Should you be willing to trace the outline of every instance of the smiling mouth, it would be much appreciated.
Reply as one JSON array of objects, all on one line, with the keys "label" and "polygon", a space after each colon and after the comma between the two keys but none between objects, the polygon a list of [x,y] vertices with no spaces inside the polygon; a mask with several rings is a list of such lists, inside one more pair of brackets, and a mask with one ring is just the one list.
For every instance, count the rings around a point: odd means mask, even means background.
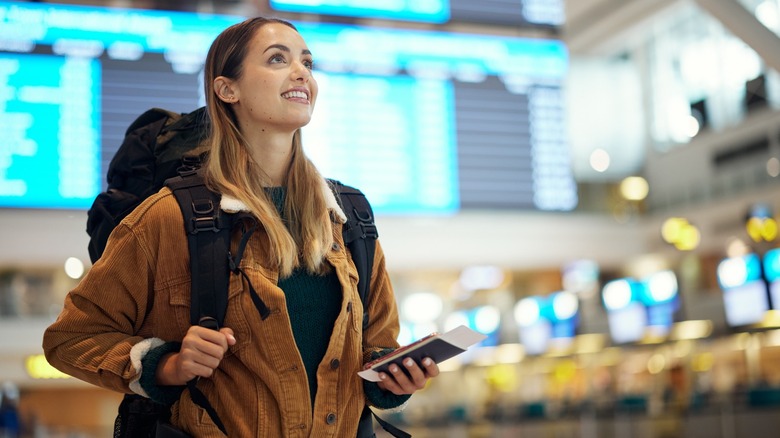
[{"label": "smiling mouth", "polygon": [[293,90],[283,93],[281,96],[286,99],[302,99],[307,101],[309,100],[308,95],[306,92],[298,90]]}]

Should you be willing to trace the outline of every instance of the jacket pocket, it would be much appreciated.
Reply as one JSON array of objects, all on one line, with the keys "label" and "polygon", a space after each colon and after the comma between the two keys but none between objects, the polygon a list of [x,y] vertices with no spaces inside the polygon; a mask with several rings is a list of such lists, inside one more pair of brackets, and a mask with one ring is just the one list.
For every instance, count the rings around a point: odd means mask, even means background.
[{"label": "jacket pocket", "polygon": [[188,277],[181,277],[183,278],[168,283],[165,287],[156,291],[155,305],[154,314],[155,312],[154,329],[158,336],[173,340],[181,340],[184,336],[189,328],[190,282]]},{"label": "jacket pocket", "polygon": [[[248,345],[251,336],[248,324],[245,316],[241,298],[243,288],[240,276],[230,274],[228,293],[228,303],[222,327],[227,327],[232,329],[238,342],[229,348],[225,356],[232,355],[236,351]],[[177,328],[182,339],[191,326],[190,318],[191,298],[191,281],[187,280],[170,288],[168,292],[169,302]],[[164,314],[162,319],[171,318]]]},{"label": "jacket pocket", "polygon": [[233,330],[237,343],[228,349],[226,356],[234,354],[245,347],[250,344],[252,335],[245,312],[253,310],[245,308],[246,304],[244,297],[244,284],[241,275],[230,274],[230,279],[228,297],[228,304],[224,320],[223,326]]}]

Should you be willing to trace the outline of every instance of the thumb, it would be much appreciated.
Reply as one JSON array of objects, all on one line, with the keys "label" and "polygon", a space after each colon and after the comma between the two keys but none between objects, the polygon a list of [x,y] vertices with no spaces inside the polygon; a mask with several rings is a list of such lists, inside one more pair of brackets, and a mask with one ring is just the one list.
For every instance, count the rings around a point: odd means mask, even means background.
[{"label": "thumb", "polygon": [[224,327],[219,330],[221,332],[220,333],[224,334],[228,342],[228,345],[235,345],[237,341],[236,341],[233,330],[230,328]]}]

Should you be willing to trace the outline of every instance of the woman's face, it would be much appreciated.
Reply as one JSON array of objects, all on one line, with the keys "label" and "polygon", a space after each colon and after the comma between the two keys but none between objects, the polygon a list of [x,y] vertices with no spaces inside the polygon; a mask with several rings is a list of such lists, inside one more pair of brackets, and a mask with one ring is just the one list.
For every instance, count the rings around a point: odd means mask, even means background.
[{"label": "woman's face", "polygon": [[[276,132],[293,131],[308,124],[311,118],[318,91],[317,83],[312,74],[313,58],[303,39],[297,31],[288,26],[278,23],[268,23],[257,30],[251,41],[246,57],[243,62],[241,75],[238,80],[228,81],[234,109],[242,132],[248,129]],[[223,100],[231,101],[219,93],[219,85],[216,85],[218,93]]]}]

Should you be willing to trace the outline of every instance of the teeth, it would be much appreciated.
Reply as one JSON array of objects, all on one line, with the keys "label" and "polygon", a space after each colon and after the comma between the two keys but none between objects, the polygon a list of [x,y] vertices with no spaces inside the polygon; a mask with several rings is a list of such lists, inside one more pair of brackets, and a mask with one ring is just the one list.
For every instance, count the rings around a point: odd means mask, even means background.
[{"label": "teeth", "polygon": [[292,98],[298,98],[307,99],[308,101],[308,97],[306,93],[302,91],[296,91],[298,90],[294,91],[290,91],[283,94],[281,96],[287,99]]}]

